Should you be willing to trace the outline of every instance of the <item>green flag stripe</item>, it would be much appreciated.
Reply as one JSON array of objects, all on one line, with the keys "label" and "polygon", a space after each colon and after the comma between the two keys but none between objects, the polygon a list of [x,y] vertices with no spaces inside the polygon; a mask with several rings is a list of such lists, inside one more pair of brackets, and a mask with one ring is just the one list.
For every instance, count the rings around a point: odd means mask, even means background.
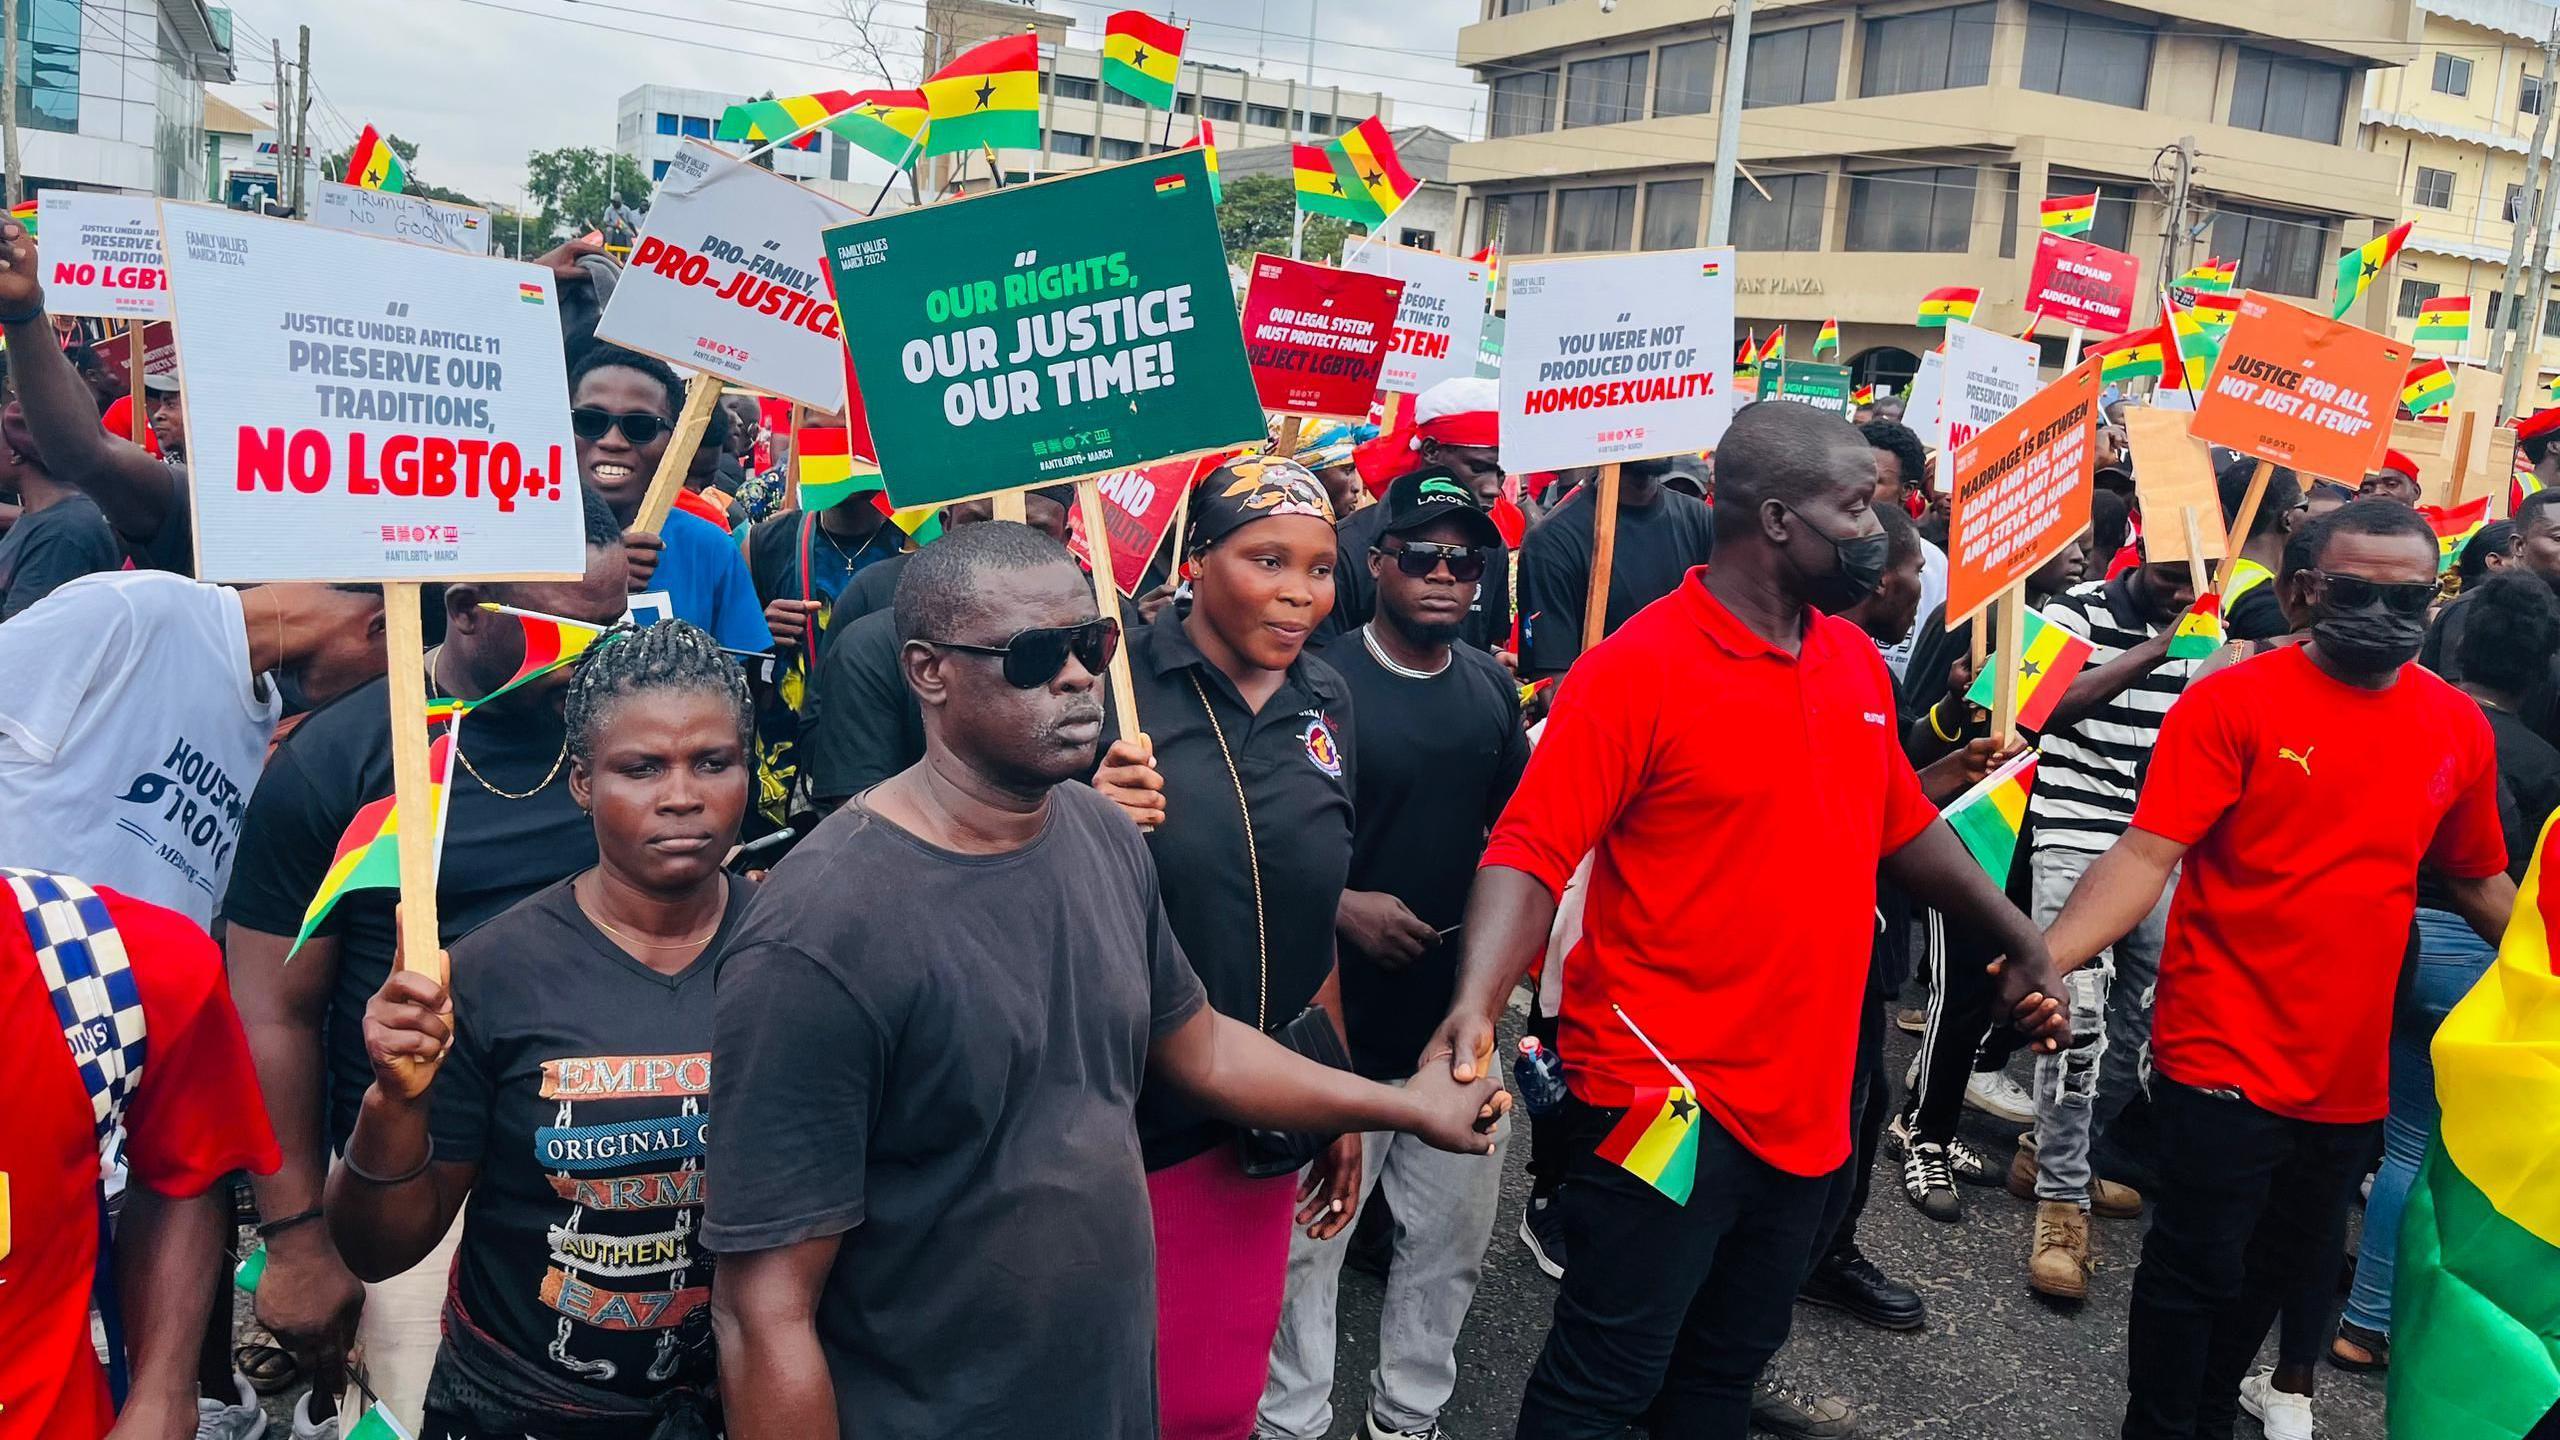
[{"label": "green flag stripe", "polygon": [[1038,110],[995,111],[940,120],[928,125],[924,152],[927,156],[973,152],[986,145],[1001,149],[1039,150],[1040,146]]},{"label": "green flag stripe", "polygon": [[2560,1401],[2560,1252],[2502,1215],[2450,1159],[2439,1140],[2432,1141],[2419,1180],[2409,1193],[2396,1267],[2387,1422],[2392,1440],[2522,1440]]},{"label": "green flag stripe", "polygon": [[1159,79],[1115,57],[1105,57],[1101,73],[1105,83],[1149,106],[1160,109],[1171,109],[1175,96],[1175,86],[1172,81]]},{"label": "green flag stripe", "polygon": [[1986,799],[1947,814],[1946,820],[1996,885],[2006,885],[2018,835],[1994,805]]}]

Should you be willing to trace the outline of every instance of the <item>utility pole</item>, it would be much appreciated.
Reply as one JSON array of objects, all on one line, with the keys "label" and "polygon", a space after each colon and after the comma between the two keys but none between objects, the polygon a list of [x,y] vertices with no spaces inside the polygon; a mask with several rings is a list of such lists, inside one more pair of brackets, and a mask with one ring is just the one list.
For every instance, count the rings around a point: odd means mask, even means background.
[{"label": "utility pole", "polygon": [[1753,0],[1733,0],[1719,117],[1717,147],[1710,186],[1707,244],[1714,247],[1728,244],[1742,114],[1753,7]]},{"label": "utility pole", "polygon": [[2182,136],[2172,145],[2164,148],[2155,162],[2153,175],[2155,183],[2165,194],[2160,276],[2164,287],[2184,271],[2180,263],[2182,249],[2187,239],[2187,215],[2195,166],[2195,141],[2193,136]]},{"label": "utility pole", "polygon": [[[2501,309],[2509,327],[2502,346],[2493,330],[2492,357],[2504,374],[2500,415],[2515,415],[2523,376],[2519,364],[2532,354],[2539,302],[2544,286],[2544,266],[2551,242],[2552,198],[2560,189],[2552,183],[2547,143],[2552,127],[2552,110],[2560,98],[2555,92],[2555,75],[2560,73],[2560,14],[2555,14],[2554,26],[2544,42],[2537,120],[2531,149],[2527,155],[2525,188],[2512,224],[2511,248],[2501,283]],[[2532,217],[2530,280],[2525,282],[2528,215]]]},{"label": "utility pole", "polygon": [[308,123],[310,76],[310,30],[306,24],[299,28],[299,62],[296,83],[294,134],[295,144],[292,212],[296,218],[305,218],[307,173],[310,162]]},{"label": "utility pole", "polygon": [[18,8],[14,0],[0,0],[0,166],[6,166],[6,200],[12,208],[24,199],[24,185],[20,161],[17,82],[19,49]]}]

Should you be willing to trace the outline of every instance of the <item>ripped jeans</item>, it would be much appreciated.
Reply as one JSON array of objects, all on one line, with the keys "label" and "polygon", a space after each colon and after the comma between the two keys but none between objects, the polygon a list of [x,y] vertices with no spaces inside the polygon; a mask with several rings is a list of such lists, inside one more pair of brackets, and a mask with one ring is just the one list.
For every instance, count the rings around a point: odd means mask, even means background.
[{"label": "ripped jeans", "polygon": [[[2122,1110],[2147,1074],[2151,1015],[2168,912],[2176,884],[2174,875],[2155,906],[2133,931],[2064,980],[2074,1038],[2088,1041],[2055,1055],[2036,1056],[2031,1091],[2037,1105],[2037,1199],[2088,1205],[2092,1171],[2090,1157],[2096,1134]],[[2039,926],[2049,926],[2098,854],[2053,847],[2031,855],[2033,915]]]}]

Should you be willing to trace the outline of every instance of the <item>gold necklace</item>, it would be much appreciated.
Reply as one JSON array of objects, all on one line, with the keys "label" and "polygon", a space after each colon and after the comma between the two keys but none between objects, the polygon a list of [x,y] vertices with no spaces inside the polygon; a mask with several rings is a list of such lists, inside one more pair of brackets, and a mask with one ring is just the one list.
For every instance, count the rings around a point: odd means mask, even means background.
[{"label": "gold necklace", "polygon": [[652,949],[671,950],[699,947],[715,936],[719,927],[717,922],[700,936],[676,942],[654,942],[629,935],[612,926],[597,915],[580,899],[578,903],[582,915],[609,935],[626,943]]},{"label": "gold necklace", "polygon": [[453,747],[453,756],[483,789],[503,800],[516,801],[534,797],[546,789],[557,777],[564,766],[567,750],[567,738],[564,734],[559,753],[543,779],[532,788],[522,792],[510,792],[492,784],[480,773],[456,743]]}]

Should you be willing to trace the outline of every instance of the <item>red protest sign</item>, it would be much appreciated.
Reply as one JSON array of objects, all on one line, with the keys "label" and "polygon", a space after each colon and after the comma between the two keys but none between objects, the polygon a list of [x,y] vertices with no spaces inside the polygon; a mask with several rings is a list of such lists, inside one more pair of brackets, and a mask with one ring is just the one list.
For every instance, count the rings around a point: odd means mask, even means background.
[{"label": "red protest sign", "polygon": [[[175,378],[178,373],[177,355],[172,325],[166,320],[149,322],[144,325],[145,369],[148,375]],[[121,335],[116,338],[94,342],[93,349],[100,361],[130,389],[135,388],[129,372],[129,341]]]},{"label": "red protest sign", "polygon": [[1374,396],[1405,286],[1401,280],[1258,254],[1253,258],[1242,317],[1250,367],[1262,408],[1283,413],[1351,419],[1365,418]]},{"label": "red protest sign", "polygon": [[2197,401],[2190,431],[2196,438],[2308,474],[2357,483],[2375,466],[2386,446],[2412,350],[2408,344],[2286,304],[2254,291],[2243,294],[2218,360]]},{"label": "red protest sign", "polygon": [[1948,552],[1950,568],[1946,624],[1956,627],[2071,544],[2090,523],[2099,361],[2094,356],[2050,384],[1956,449]]},{"label": "red protest sign", "polygon": [[[1103,500],[1104,524],[1110,538],[1114,580],[1123,594],[1135,598],[1147,568],[1196,478],[1224,457],[1213,455],[1172,460],[1148,467],[1105,474],[1094,481]],[[1070,506],[1068,548],[1080,561],[1090,562],[1081,506]]]},{"label": "red protest sign", "polygon": [[2040,232],[2025,305],[2031,314],[2111,335],[2131,329],[2138,288],[2139,261],[2133,255],[2071,238]]}]

